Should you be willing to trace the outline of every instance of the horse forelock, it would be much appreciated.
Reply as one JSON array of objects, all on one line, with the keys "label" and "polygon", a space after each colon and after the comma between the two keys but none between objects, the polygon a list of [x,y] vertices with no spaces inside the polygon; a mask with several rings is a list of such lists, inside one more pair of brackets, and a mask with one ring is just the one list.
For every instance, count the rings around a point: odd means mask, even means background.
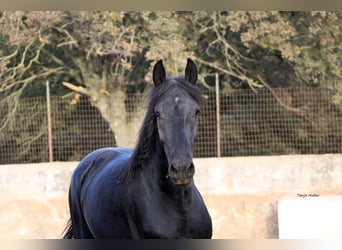
[{"label": "horse forelock", "polygon": [[186,91],[201,107],[204,103],[204,98],[200,91],[198,87],[184,80],[184,78],[178,77],[174,78],[168,78],[166,82],[154,87],[151,91],[148,100],[148,105],[146,113],[141,127],[139,131],[138,140],[136,145],[134,151],[131,161],[129,165],[128,174],[129,176],[134,177],[136,172],[149,164],[151,160],[153,154],[159,151],[157,142],[158,138],[156,119],[154,115],[154,108],[158,101],[171,89],[177,87],[182,89]]}]

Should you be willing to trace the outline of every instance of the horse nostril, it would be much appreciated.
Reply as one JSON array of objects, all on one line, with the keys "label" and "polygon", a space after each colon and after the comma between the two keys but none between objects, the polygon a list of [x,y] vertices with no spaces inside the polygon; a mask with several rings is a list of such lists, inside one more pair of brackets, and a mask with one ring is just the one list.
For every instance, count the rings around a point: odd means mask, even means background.
[{"label": "horse nostril", "polygon": [[188,174],[191,175],[193,175],[195,171],[195,168],[193,163],[190,163],[187,167],[186,169]]},{"label": "horse nostril", "polygon": [[178,172],[178,168],[174,165],[176,164],[172,164],[170,168],[170,172],[176,172],[174,173]]}]

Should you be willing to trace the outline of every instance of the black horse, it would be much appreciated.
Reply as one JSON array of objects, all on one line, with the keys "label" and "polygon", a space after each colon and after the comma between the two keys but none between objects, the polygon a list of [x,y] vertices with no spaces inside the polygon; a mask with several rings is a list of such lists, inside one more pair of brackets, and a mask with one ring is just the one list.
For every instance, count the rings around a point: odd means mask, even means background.
[{"label": "black horse", "polygon": [[194,142],[197,131],[198,118],[203,102],[203,97],[196,85],[197,79],[197,68],[192,60],[188,58],[184,77],[167,78],[165,70],[161,59],[156,63],[153,70],[153,81],[155,85],[151,92],[148,109],[139,133],[138,142],[134,150],[123,148],[104,148],[91,152],[79,163],[72,176],[69,192],[69,203],[71,218],[67,227],[64,232],[63,238],[206,238],[212,238],[212,221],[202,198],[194,183],[193,179],[195,168],[193,161]]}]

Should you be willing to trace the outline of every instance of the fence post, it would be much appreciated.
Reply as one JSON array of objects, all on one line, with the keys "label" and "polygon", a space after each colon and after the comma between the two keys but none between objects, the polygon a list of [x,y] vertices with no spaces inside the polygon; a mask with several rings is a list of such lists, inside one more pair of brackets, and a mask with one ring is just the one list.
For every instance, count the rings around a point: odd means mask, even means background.
[{"label": "fence post", "polygon": [[46,89],[47,107],[47,113],[48,131],[48,138],[49,156],[49,162],[53,162],[53,151],[52,134],[51,117],[50,99],[49,81],[46,81]]},{"label": "fence post", "polygon": [[221,139],[220,122],[220,98],[219,81],[219,76],[217,72],[215,75],[215,79],[216,97],[216,121],[217,139],[217,156],[220,157],[221,157],[221,149],[220,145]]}]

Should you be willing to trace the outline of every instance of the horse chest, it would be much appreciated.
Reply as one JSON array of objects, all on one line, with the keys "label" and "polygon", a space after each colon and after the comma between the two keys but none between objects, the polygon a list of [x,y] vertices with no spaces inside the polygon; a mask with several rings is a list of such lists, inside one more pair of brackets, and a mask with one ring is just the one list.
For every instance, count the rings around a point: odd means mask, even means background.
[{"label": "horse chest", "polygon": [[140,237],[145,238],[206,238],[211,236],[211,221],[209,216],[207,215],[206,210],[195,201],[191,204],[183,205],[176,202],[158,202],[154,200],[145,201],[144,208],[140,210],[139,217],[137,221],[140,233]]}]

